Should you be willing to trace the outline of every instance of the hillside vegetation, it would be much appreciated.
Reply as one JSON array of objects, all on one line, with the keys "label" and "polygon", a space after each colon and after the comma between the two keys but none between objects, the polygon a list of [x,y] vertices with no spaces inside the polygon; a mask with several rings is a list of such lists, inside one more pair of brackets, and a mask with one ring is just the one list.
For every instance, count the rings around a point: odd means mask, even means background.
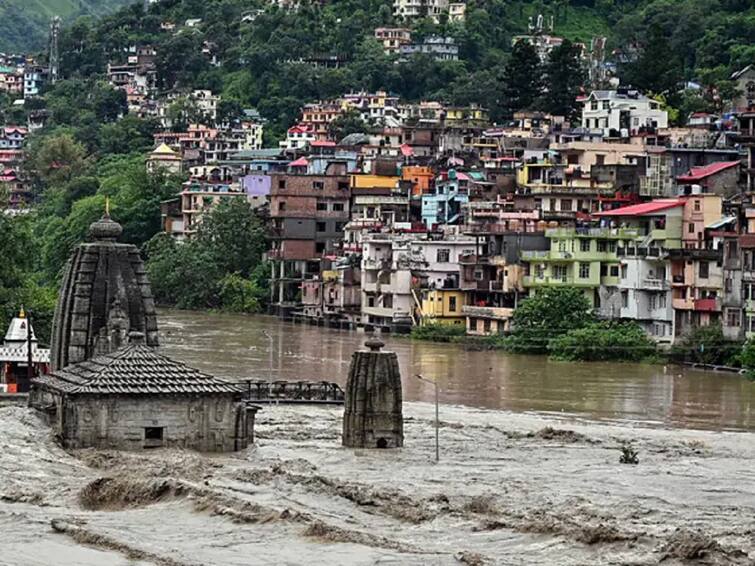
[{"label": "hillside vegetation", "polygon": [[123,5],[127,4],[129,0],[0,0],[0,51],[7,52],[25,52],[43,49],[47,41],[50,17],[58,16],[69,22],[79,16],[86,15],[100,16],[113,12]]}]

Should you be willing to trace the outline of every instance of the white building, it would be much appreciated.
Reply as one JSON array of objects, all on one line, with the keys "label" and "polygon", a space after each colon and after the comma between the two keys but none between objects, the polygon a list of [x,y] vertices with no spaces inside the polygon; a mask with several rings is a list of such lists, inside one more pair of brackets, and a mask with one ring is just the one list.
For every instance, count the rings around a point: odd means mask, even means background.
[{"label": "white building", "polygon": [[639,134],[645,129],[668,128],[668,115],[666,111],[661,110],[659,102],[647,97],[636,90],[628,89],[594,91],[585,99],[582,114],[582,128],[602,130],[604,135],[610,137],[627,137]]},{"label": "white building", "polygon": [[220,96],[215,96],[210,90],[196,90],[191,93],[190,97],[195,103],[200,111],[214,124],[217,120],[217,107],[220,100]]},{"label": "white building", "polygon": [[303,125],[297,125],[288,129],[286,139],[278,143],[280,147],[287,150],[305,148],[317,139],[317,135],[312,127]]},{"label": "white building", "polygon": [[458,289],[460,285],[461,257],[475,253],[475,238],[461,236],[448,236],[443,239],[429,239],[427,235],[407,234],[369,234],[362,237],[361,287],[362,291],[362,324],[404,331],[420,321],[418,314],[422,312],[421,293],[422,289]]},{"label": "white building", "polygon": [[406,19],[410,19],[426,17],[430,18],[437,24],[440,20],[440,15],[449,11],[449,0],[394,0],[393,7],[394,16]]}]

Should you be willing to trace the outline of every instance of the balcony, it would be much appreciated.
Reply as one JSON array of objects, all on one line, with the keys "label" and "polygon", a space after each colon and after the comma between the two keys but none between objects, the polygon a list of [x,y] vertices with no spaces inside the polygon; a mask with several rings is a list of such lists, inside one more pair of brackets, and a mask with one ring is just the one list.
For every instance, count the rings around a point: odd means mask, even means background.
[{"label": "balcony", "polygon": [[[646,278],[642,280],[642,286],[644,289],[657,290],[668,290],[670,286],[668,281],[664,279],[652,278]],[[683,282],[683,276],[682,279]]]},{"label": "balcony", "polygon": [[466,306],[462,306],[462,313],[467,316],[500,320],[509,320],[513,315],[513,308],[496,307]]},{"label": "balcony", "polygon": [[706,298],[702,299],[694,299],[694,310],[698,311],[707,312],[712,312],[721,311],[721,304],[720,299],[716,298]]},{"label": "balcony", "polygon": [[672,305],[674,309],[681,310],[694,310],[694,300],[685,298],[674,298],[672,301]]},{"label": "balcony", "polygon": [[639,233],[637,229],[621,228],[552,228],[545,231],[546,238],[576,238],[583,237],[607,239],[633,240],[639,237]]}]

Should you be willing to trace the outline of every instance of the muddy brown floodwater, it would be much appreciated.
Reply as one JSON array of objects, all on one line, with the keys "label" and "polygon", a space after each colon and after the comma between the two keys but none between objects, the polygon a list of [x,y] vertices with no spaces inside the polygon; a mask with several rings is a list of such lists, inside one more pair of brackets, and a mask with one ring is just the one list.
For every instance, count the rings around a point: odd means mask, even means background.
[{"label": "muddy brown floodwater", "polygon": [[[755,436],[751,411],[754,385],[737,376],[702,373],[661,366],[553,363],[538,357],[517,357],[388,337],[388,346],[399,353],[405,385],[404,448],[393,450],[354,450],[341,447],[342,406],[264,406],[257,415],[255,444],[238,453],[207,455],[173,448],[130,453],[88,450],[66,451],[59,447],[39,414],[25,407],[0,407],[0,566],[110,566],[403,565],[688,566],[755,565]],[[170,355],[221,376],[344,381],[351,352],[363,343],[364,335],[289,324],[270,318],[161,311],[162,348]],[[443,390],[440,417],[440,462],[434,462],[435,415],[429,392],[410,376],[415,373],[438,378]],[[640,457],[637,464],[621,464],[619,456],[630,448]]]},{"label": "muddy brown floodwater", "polygon": [[[468,351],[460,346],[412,341],[404,337],[383,336],[388,349],[397,351],[404,381],[405,400],[432,401],[433,389],[410,377],[417,374],[439,379],[442,402],[481,408],[568,414],[603,420],[632,421],[648,425],[658,424],[675,427],[727,430],[755,430],[755,383],[738,375],[698,371],[671,365],[552,362],[544,357],[511,355],[493,351]],[[203,313],[163,310],[160,314],[161,342],[164,353],[222,377],[298,380],[327,380],[345,384],[351,353],[363,345],[365,334],[290,323],[271,317]]]}]

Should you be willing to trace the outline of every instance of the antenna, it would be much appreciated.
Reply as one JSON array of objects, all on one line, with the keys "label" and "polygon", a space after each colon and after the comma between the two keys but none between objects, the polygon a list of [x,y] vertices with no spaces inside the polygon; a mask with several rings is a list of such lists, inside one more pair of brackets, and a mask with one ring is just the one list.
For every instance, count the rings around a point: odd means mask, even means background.
[{"label": "antenna", "polygon": [[59,53],[58,44],[60,29],[60,17],[56,16],[53,16],[50,21],[49,44],[49,51],[48,55],[49,61],[49,79],[52,85],[57,81],[59,68]]}]

